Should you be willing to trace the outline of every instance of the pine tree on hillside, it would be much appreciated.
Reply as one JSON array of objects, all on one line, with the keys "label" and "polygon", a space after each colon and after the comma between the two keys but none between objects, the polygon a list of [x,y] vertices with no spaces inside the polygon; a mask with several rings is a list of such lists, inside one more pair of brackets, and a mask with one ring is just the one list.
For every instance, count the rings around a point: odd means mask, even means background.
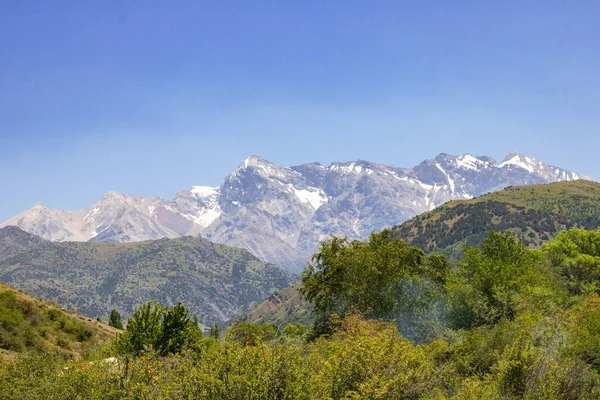
[{"label": "pine tree on hillside", "polygon": [[119,312],[115,309],[112,309],[110,315],[109,322],[109,326],[113,327],[117,329],[123,329],[123,325],[121,321],[121,317]]}]

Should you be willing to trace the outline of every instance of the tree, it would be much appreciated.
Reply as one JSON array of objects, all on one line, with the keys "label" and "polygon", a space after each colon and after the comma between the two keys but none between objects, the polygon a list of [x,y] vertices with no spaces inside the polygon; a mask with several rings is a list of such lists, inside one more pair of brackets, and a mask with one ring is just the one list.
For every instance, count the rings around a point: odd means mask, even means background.
[{"label": "tree", "polygon": [[213,338],[218,340],[220,335],[220,330],[218,322],[213,322],[215,323],[211,326],[209,336]]},{"label": "tree", "polygon": [[513,319],[519,311],[536,308],[540,310],[553,305],[558,295],[556,281],[550,272],[543,269],[540,251],[528,249],[509,232],[501,233],[491,231],[481,248],[465,247],[463,258],[458,264],[452,281],[450,291],[454,302],[452,313],[454,328],[469,328],[481,325],[492,325],[503,319]]},{"label": "tree", "polygon": [[121,352],[136,354],[152,349],[163,355],[180,352],[185,347],[192,346],[201,336],[201,332],[198,326],[197,315],[190,319],[188,310],[180,303],[171,308],[150,301],[138,309],[128,321],[126,333],[121,336],[118,341],[118,346]]},{"label": "tree", "polygon": [[122,330],[123,329],[123,325],[121,321],[121,317],[119,312],[115,309],[112,309],[110,315],[109,322],[109,326]]},{"label": "tree", "polygon": [[301,294],[314,306],[316,334],[329,332],[328,320],[333,313],[343,317],[351,310],[357,311],[369,318],[395,319],[407,311],[404,306],[409,297],[404,295],[407,290],[411,295],[422,287],[421,283],[430,282],[439,287],[443,286],[449,269],[446,257],[436,255],[428,259],[421,249],[407,245],[402,239],[393,236],[391,229],[370,235],[369,242],[357,241],[348,242],[346,238],[334,237],[320,244],[320,251],[313,256],[312,261],[303,272]]},{"label": "tree", "polygon": [[545,245],[544,249],[550,263],[554,270],[563,278],[568,290],[571,295],[580,295],[586,292],[598,291],[600,288],[600,229],[593,231],[588,231],[575,229],[561,232],[555,240]]},{"label": "tree", "polygon": [[189,311],[179,302],[173,308],[164,308],[164,314],[161,326],[161,334],[155,347],[162,355],[178,353],[185,347],[194,343],[201,335],[198,325],[197,315],[194,315],[193,319],[189,317]]}]

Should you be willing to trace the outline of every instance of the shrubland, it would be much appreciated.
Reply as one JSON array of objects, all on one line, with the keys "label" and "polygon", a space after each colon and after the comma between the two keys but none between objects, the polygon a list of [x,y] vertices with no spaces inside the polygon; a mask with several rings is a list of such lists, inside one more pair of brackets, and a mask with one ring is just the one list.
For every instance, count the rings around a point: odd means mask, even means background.
[{"label": "shrubland", "polygon": [[312,306],[312,324],[265,324],[235,323],[223,332],[215,324],[210,335],[202,336],[196,320],[182,304],[169,307],[147,302],[127,320],[126,329],[93,351],[69,359],[35,347],[0,366],[0,399],[67,398],[98,399],[159,399],[166,398],[211,399],[598,399],[600,395],[600,231],[569,230],[539,249],[530,249],[510,233],[490,233],[482,245],[463,249],[461,259],[450,261],[440,254],[427,254],[395,237],[391,231],[372,234],[368,241],[349,241],[335,237],[323,244],[303,274],[301,293]]}]

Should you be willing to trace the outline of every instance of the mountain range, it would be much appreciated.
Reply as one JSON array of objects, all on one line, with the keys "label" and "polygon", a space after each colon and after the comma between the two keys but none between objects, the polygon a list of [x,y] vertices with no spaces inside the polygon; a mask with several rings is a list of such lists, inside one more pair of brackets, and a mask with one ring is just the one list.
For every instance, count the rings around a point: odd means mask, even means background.
[{"label": "mountain range", "polygon": [[317,162],[290,167],[280,166],[256,156],[247,157],[218,187],[194,186],[189,190],[181,190],[170,200],[109,192],[98,202],[88,209],[69,211],[51,208],[38,204],[3,223],[0,227],[13,225],[50,241],[132,242],[155,239],[194,236],[205,238],[213,242],[246,249],[262,260],[276,264],[292,272],[298,272],[318,247],[318,243],[332,235],[344,235],[352,239],[363,239],[372,232],[396,225],[454,199],[468,199],[509,186],[527,185],[586,178],[570,171],[547,165],[538,160],[513,152],[499,162],[487,156],[476,157],[468,154],[457,156],[441,154],[412,168],[404,168],[365,161],[337,162],[324,166]]},{"label": "mountain range", "polygon": [[142,304],[150,300],[172,306],[179,300],[199,316],[199,321],[205,325],[227,321],[262,301],[274,291],[295,281],[296,277],[276,266],[262,262],[245,250],[212,243],[203,238],[186,237],[129,243],[84,242],[50,242],[15,227],[0,228],[0,281],[45,299],[49,299],[91,318],[99,316],[106,317],[112,309],[116,309],[125,316],[129,316]]}]

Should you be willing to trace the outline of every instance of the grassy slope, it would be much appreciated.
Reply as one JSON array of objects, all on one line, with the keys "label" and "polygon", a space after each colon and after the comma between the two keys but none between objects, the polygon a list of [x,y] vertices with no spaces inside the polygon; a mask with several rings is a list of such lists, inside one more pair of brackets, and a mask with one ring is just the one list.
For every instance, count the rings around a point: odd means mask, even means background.
[{"label": "grassy slope", "polygon": [[502,231],[511,230],[529,246],[539,246],[545,241],[553,239],[561,230],[575,228],[595,229],[600,225],[600,184],[590,181],[580,180],[573,182],[560,182],[550,184],[508,188],[502,191],[488,194],[470,200],[452,201],[432,211],[416,217],[395,228],[396,233],[409,242],[428,252],[441,251],[453,254],[457,252],[464,243],[474,246],[481,244],[490,230]]},{"label": "grassy slope", "polygon": [[19,352],[35,349],[56,352],[66,357],[80,355],[113,337],[118,331],[101,322],[86,318],[71,311],[67,311],[54,303],[41,300],[6,285],[0,283],[0,353],[9,359]]},{"label": "grassy slope", "polygon": [[278,326],[285,323],[293,323],[308,324],[312,321],[310,313],[311,309],[310,305],[303,300],[298,291],[299,284],[295,284],[282,289],[272,295],[265,301],[242,316],[239,320],[241,322],[247,322],[259,324],[264,323],[269,323]]},{"label": "grassy slope", "polygon": [[[179,300],[199,315],[200,321],[208,325],[215,321],[225,321],[259,303],[276,290],[293,282],[294,278],[288,273],[272,265],[263,263],[244,250],[215,244],[203,239],[184,237],[176,239],[166,239],[133,243],[80,243],[72,242],[60,243],[44,242],[13,255],[0,263],[0,281],[8,283],[41,297],[54,300],[89,317],[106,316],[113,307],[125,315],[130,315],[140,305],[150,299],[171,305]],[[14,240],[12,231],[8,238],[6,233],[3,241]]]}]

